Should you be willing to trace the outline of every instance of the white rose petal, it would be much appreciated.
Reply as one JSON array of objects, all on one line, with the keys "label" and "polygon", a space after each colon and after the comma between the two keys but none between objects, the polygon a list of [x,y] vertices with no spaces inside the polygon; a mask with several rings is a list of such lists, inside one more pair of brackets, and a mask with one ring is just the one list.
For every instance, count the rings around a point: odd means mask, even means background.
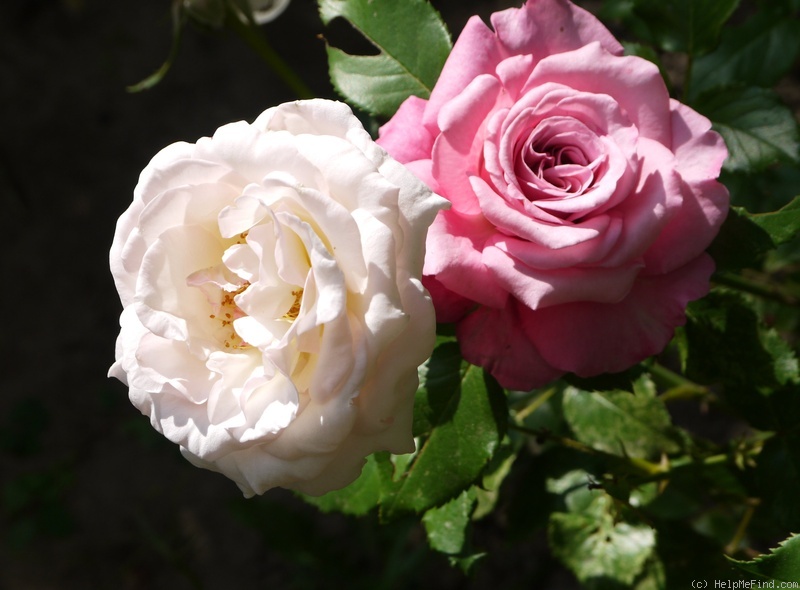
[{"label": "white rose petal", "polygon": [[124,307],[114,363],[109,373],[129,385],[131,400],[193,464],[220,472],[233,479],[248,497],[279,485],[318,495],[348,484],[358,476],[367,454],[385,449],[395,453],[412,452],[411,420],[418,365],[428,358],[434,344],[434,312],[420,279],[427,228],[445,203],[375,144],[346,105],[321,99],[284,104],[266,111],[253,124],[233,123],[194,144],[180,143],[161,150],[142,173],[131,206],[120,218],[111,251],[111,268]]}]

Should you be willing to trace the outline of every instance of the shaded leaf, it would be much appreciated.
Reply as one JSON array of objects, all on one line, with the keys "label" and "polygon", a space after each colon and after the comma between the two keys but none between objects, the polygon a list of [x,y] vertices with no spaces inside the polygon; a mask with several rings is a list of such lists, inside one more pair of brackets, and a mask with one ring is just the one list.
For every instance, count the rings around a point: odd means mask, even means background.
[{"label": "shaded leaf", "polygon": [[733,270],[738,270],[742,268],[760,268],[762,264],[765,254],[774,248],[774,244],[768,232],[754,222],[751,216],[744,209],[737,207],[731,207],[719,233],[708,249],[709,254],[713,257],[718,271]]},{"label": "shaded leaf", "polygon": [[738,5],[739,0],[633,0],[633,18],[629,17],[626,22],[639,36],[656,44],[666,51],[680,51],[695,55],[699,55],[711,49],[716,45],[720,30]]},{"label": "shaded leaf", "polygon": [[699,58],[694,62],[690,86],[693,96],[698,96],[705,90],[734,85],[773,87],[791,69],[800,49],[800,21],[770,14],[760,13],[755,17],[740,27],[724,29],[719,47],[715,51]]},{"label": "shaded leaf", "polygon": [[320,17],[327,26],[336,17],[343,17],[381,52],[377,55],[351,55],[331,46],[327,48],[330,74],[333,85],[341,95],[359,107],[374,115],[391,116],[405,99],[412,95],[428,98],[451,48],[449,33],[438,14],[428,2],[423,0],[319,0]]},{"label": "shaded leaf", "polygon": [[779,544],[777,548],[771,550],[769,554],[762,555],[750,561],[740,561],[728,558],[730,562],[743,571],[769,579],[790,582],[797,582],[800,578],[800,535],[793,535]]},{"label": "shaded leaf", "polygon": [[722,548],[712,540],[699,534],[682,521],[660,522],[658,526],[658,553],[668,574],[668,589],[693,588],[692,584],[698,580],[708,580],[708,589],[714,588],[714,580],[739,580],[740,576],[733,574],[730,564],[724,558]]},{"label": "shaded leaf", "polygon": [[725,392],[743,389],[756,389],[760,387],[777,387],[790,376],[792,362],[786,355],[793,357],[792,350],[774,343],[775,336],[762,329],[757,314],[741,296],[727,291],[715,290],[703,299],[691,303],[687,309],[687,323],[684,328],[685,338],[683,342],[687,377],[701,383],[722,383],[728,386]]},{"label": "shaded leaf", "polygon": [[658,557],[654,556],[647,561],[643,570],[635,581],[632,590],[665,590],[667,586],[667,577],[664,565]]},{"label": "shaded leaf", "polygon": [[473,484],[495,452],[504,434],[507,420],[507,409],[504,391],[495,381],[480,369],[464,362],[454,363],[457,347],[456,343],[446,343],[437,347],[423,372],[424,377],[417,399],[420,405],[415,412],[425,416],[416,421],[417,425],[430,425],[429,433],[422,443],[415,460],[400,481],[396,492],[381,503],[381,515],[389,520],[404,512],[422,512],[445,503]]},{"label": "shaded leaf", "polygon": [[733,171],[741,170],[756,171],[779,161],[798,162],[798,125],[792,113],[772,91],[761,88],[750,87],[746,88],[734,88],[706,93],[693,106],[711,120],[716,130],[723,136],[730,153],[724,164],[725,169]]},{"label": "shaded leaf", "polygon": [[678,440],[671,429],[671,418],[662,401],[655,396],[655,390],[648,376],[644,376],[637,381],[634,394],[625,391],[589,392],[568,388],[564,395],[564,415],[577,439],[599,450],[618,455],[648,459],[663,453],[674,453],[680,449]]}]

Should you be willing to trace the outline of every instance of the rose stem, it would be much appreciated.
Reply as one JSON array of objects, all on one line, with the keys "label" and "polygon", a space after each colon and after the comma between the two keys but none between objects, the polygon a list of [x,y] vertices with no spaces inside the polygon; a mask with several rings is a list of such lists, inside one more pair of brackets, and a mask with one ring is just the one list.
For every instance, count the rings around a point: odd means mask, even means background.
[{"label": "rose stem", "polygon": [[228,14],[227,25],[246,42],[272,69],[290,89],[294,91],[298,98],[305,99],[314,98],[315,94],[272,47],[258,26],[248,19],[244,23],[239,14]]}]

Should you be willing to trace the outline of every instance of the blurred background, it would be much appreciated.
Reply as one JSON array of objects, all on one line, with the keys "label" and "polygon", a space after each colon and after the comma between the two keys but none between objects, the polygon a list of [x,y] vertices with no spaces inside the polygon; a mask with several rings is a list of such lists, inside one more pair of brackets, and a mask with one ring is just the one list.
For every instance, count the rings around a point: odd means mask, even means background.
[{"label": "blurred background", "polygon": [[[117,218],[128,206],[139,172],[159,149],[177,140],[194,141],[230,121],[252,120],[267,107],[296,98],[241,40],[223,31],[208,32],[189,25],[172,71],[153,89],[132,95],[125,89],[157,70],[170,51],[171,27],[168,0],[3,0],[0,9],[0,252],[2,258],[0,386],[0,590],[112,588],[116,589],[313,588],[400,588],[405,587],[566,589],[574,587],[571,576],[547,557],[544,533],[520,538],[502,516],[478,524],[475,543],[491,553],[471,580],[449,567],[445,558],[427,551],[424,533],[418,524],[402,522],[379,528],[374,517],[360,519],[321,514],[288,492],[276,490],[246,502],[234,484],[218,474],[193,468],[128,402],[126,387],[105,375],[113,359],[120,307],[106,259]],[[328,79],[321,25],[314,0],[293,0],[287,12],[262,28],[270,42],[320,97],[334,97]],[[434,0],[455,37],[471,13],[484,15],[517,3],[509,1]]]}]

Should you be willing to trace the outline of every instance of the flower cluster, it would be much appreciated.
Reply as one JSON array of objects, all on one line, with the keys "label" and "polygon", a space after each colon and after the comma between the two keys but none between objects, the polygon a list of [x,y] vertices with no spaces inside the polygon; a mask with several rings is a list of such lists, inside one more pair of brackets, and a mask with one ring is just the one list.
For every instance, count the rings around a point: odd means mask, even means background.
[{"label": "flower cluster", "polygon": [[[111,252],[111,267],[124,307],[112,374],[128,384],[132,403],[196,465],[223,472],[249,496],[279,485],[319,495],[355,480],[367,455],[380,450],[412,452],[411,420],[418,366],[430,356],[435,338],[434,304],[437,322],[454,322],[464,359],[487,369],[506,388],[528,390],[570,372],[583,376],[620,371],[662,350],[684,318],[686,303],[707,293],[713,263],[705,252],[728,210],[728,191],[716,180],[728,151],[706,119],[670,97],[655,64],[623,54],[622,46],[592,15],[564,0],[529,0],[523,7],[493,14],[490,27],[477,17],[470,20],[455,45],[429,100],[408,97],[374,143],[346,105],[323,100],[299,101],[267,110],[253,123],[232,123],[194,144],[179,143],[162,150],[143,171],[130,208],[120,217]],[[287,2],[258,4],[280,10]]]}]

